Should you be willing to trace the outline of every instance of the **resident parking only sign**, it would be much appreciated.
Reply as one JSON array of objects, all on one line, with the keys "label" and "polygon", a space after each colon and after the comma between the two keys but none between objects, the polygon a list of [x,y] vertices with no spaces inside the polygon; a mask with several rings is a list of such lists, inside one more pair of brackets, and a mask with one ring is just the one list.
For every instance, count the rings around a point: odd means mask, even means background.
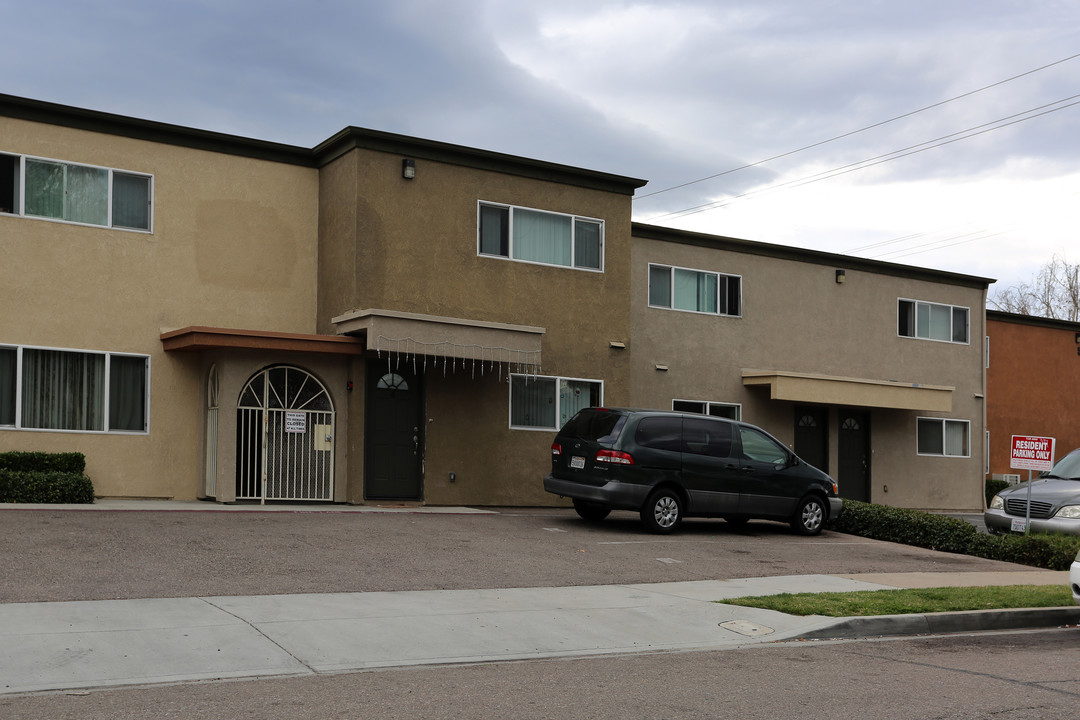
[{"label": "resident parking only sign", "polygon": [[1054,463],[1055,447],[1055,439],[1050,437],[1018,436],[1013,435],[1011,439],[1011,468],[1042,471],[1051,469]]}]

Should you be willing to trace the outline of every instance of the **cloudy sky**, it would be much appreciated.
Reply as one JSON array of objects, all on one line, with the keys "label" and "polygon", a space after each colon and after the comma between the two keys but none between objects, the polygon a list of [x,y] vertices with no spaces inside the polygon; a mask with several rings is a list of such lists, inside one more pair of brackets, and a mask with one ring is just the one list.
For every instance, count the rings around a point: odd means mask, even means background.
[{"label": "cloudy sky", "polygon": [[0,0],[5,39],[0,45],[0,92],[311,148],[348,125],[400,133],[648,179],[634,203],[634,218],[644,222],[997,278],[1001,287],[1025,281],[1056,254],[1080,262],[1080,56],[1080,3],[1070,0],[689,0],[682,2],[553,0]]}]

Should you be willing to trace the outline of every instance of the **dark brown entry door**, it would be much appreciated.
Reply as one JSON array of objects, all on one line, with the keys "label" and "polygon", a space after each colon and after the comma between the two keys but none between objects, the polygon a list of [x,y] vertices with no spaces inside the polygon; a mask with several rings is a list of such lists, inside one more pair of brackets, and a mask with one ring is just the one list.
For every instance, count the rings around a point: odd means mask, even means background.
[{"label": "dark brown entry door", "polygon": [[365,441],[365,499],[380,499],[418,500],[422,498],[422,465],[424,442],[422,416],[422,395],[419,377],[404,367],[390,368],[385,361],[371,363],[368,367],[367,402]]},{"label": "dark brown entry door", "polygon": [[828,408],[823,406],[795,406],[795,415],[794,450],[797,455],[811,465],[824,472],[829,473],[829,466],[828,443],[829,439],[828,416]]},{"label": "dark brown entry door", "polygon": [[864,502],[870,502],[870,416],[869,412],[850,409],[841,409],[839,417],[838,442],[839,463],[837,480],[841,497]]}]

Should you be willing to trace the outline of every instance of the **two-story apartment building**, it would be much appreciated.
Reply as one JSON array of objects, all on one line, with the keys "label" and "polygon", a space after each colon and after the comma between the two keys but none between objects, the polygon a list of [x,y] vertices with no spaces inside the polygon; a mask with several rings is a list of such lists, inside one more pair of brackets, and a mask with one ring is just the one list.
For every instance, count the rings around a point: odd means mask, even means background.
[{"label": "two-story apartment building", "polygon": [[984,425],[983,301],[989,280],[630,223],[630,199],[643,180],[352,127],[312,149],[286,146],[0,95],[0,425],[0,450],[82,451],[97,492],[102,496],[268,500],[509,505],[551,504],[541,485],[553,432],[578,408],[596,404],[666,407],[736,416],[761,425],[840,478],[843,495],[900,505],[945,509],[980,507]]}]

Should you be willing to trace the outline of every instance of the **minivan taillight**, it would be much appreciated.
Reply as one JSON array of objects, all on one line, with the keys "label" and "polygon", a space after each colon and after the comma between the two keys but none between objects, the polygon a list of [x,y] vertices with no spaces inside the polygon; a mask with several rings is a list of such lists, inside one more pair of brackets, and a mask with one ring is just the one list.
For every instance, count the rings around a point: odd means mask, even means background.
[{"label": "minivan taillight", "polygon": [[612,463],[616,464],[633,465],[634,463],[632,456],[624,452],[606,449],[602,449],[597,452],[595,459],[596,462]]},{"label": "minivan taillight", "polygon": [[560,456],[562,453],[561,443],[553,443],[551,447],[551,454],[554,456]]}]

